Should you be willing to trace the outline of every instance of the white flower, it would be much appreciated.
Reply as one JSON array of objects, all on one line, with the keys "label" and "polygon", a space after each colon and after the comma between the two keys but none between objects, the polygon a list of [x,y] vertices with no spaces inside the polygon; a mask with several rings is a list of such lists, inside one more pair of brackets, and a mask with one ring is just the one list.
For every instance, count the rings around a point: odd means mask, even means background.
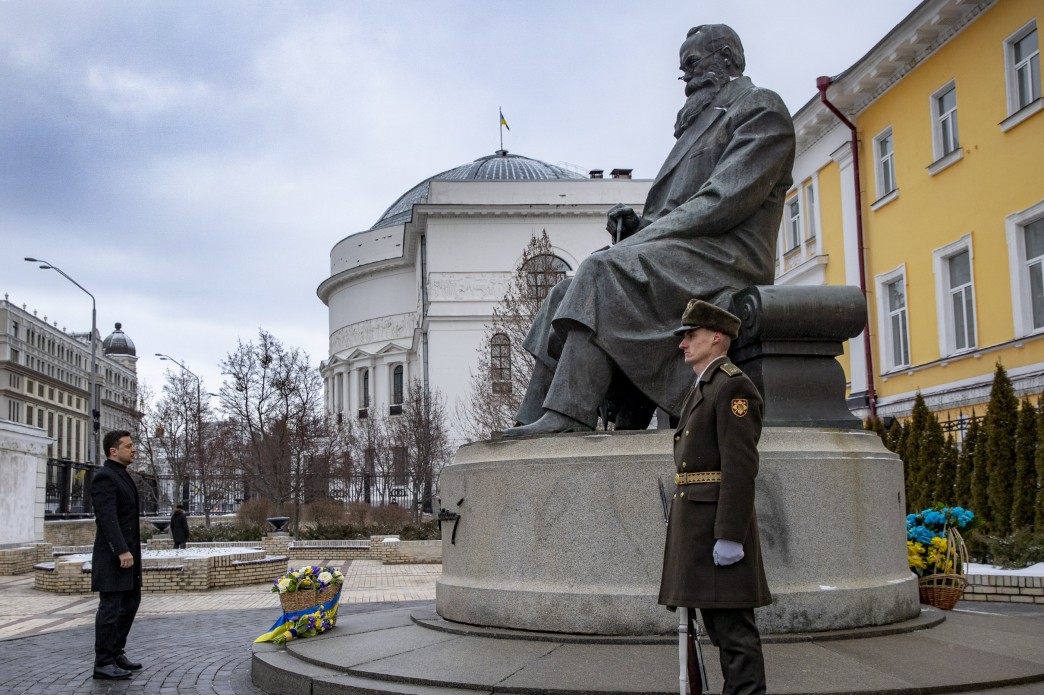
[{"label": "white flower", "polygon": [[286,592],[290,583],[290,579],[286,577],[279,578],[279,580],[277,585],[280,592]]},{"label": "white flower", "polygon": [[330,584],[333,578],[333,575],[326,571],[322,571],[318,576],[318,580],[323,584]]}]

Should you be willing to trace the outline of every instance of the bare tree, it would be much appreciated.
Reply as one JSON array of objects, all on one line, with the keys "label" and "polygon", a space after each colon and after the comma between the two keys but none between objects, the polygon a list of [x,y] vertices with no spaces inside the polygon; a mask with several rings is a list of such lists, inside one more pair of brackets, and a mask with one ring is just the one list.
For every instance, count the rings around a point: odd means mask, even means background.
[{"label": "bare tree", "polygon": [[370,408],[369,417],[359,420],[355,436],[352,442],[351,458],[355,463],[355,474],[361,481],[362,501],[371,505],[376,499],[382,501],[389,500],[393,455],[389,424],[384,417],[378,414],[376,408]]},{"label": "bare tree", "polygon": [[301,486],[315,451],[312,438],[322,438],[325,419],[322,410],[322,379],[309,362],[307,354],[298,348],[288,348],[264,329],[259,329],[257,342],[242,343],[221,362],[222,373],[228,377],[220,392],[221,403],[247,453],[242,462],[254,490],[275,504],[277,514],[282,514],[286,503],[300,499]]},{"label": "bare tree", "polygon": [[514,273],[510,286],[498,305],[494,307],[491,322],[478,349],[478,366],[471,379],[466,395],[456,406],[457,426],[469,441],[489,438],[493,432],[501,431],[511,426],[525,394],[533,367],[533,357],[521,346],[544,299],[555,284],[565,277],[566,266],[555,254],[544,229],[541,234],[532,236]]},{"label": "bare tree", "polygon": [[446,422],[447,417],[445,399],[439,390],[427,387],[418,379],[410,382],[401,413],[394,422],[393,449],[401,452],[402,464],[394,469],[410,492],[413,521],[418,521],[423,510],[430,510],[434,485],[442,469],[448,461],[451,453]]},{"label": "bare tree", "polygon": [[173,478],[174,491],[172,505],[187,499],[197,466],[193,455],[198,449],[195,443],[196,411],[196,380],[183,370],[166,370],[162,397],[156,407],[154,414],[155,425],[154,432],[155,439]]},{"label": "bare tree", "polygon": [[144,488],[152,495],[151,499],[146,500],[146,508],[158,509],[162,500],[158,486],[158,482],[161,476],[161,470],[157,460],[159,443],[156,437],[155,409],[153,404],[154,392],[145,382],[139,381],[137,385],[140,417],[136,422],[135,440],[138,448],[138,452],[136,470],[151,478],[155,483]]}]

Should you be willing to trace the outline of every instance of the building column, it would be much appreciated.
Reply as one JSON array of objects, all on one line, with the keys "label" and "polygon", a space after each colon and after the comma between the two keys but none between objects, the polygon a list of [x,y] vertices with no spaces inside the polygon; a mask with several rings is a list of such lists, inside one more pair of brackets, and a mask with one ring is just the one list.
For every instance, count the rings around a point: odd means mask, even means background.
[{"label": "building column", "polygon": [[[853,159],[850,143],[847,141],[830,155],[840,168],[840,183],[845,284],[859,286],[859,264],[861,253],[857,241],[857,223]],[[867,361],[863,333],[849,340],[847,346],[850,357],[850,394],[855,395],[867,393],[866,367]],[[869,320],[870,301],[868,296],[867,307]]]}]

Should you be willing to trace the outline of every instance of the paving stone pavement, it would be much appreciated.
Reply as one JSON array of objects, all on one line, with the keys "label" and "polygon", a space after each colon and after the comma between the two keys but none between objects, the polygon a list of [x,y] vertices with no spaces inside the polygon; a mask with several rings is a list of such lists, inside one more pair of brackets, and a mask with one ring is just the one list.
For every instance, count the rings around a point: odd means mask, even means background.
[{"label": "paving stone pavement", "polygon": [[[0,578],[0,695],[74,695],[120,693],[148,695],[265,695],[250,682],[250,645],[255,637],[267,630],[279,615],[278,599],[264,584],[203,592],[171,594],[146,593],[129,638],[128,654],[146,667],[128,681],[95,681],[92,677],[93,651],[93,621],[98,599],[95,594],[55,595],[34,590],[32,574]],[[325,564],[337,564],[345,574],[341,612],[356,613],[389,610],[433,601],[435,580],[441,572],[441,565],[383,565],[376,561],[353,561],[322,559]],[[315,564],[319,561],[292,561],[291,565]]]}]

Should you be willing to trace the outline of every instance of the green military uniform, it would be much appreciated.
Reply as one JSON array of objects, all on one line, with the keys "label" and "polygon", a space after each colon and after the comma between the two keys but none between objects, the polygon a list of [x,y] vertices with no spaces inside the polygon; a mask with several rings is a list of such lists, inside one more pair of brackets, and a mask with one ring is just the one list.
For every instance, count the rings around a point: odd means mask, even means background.
[{"label": "green military uniform", "polygon": [[[722,481],[678,485],[672,501],[665,551],[659,604],[703,608],[750,608],[768,605],[771,600],[762,562],[754,503],[759,458],[757,448],[763,417],[763,400],[750,379],[722,355],[710,363],[684,402],[681,420],[674,437],[674,454],[677,473],[720,472]],[[723,567],[714,565],[712,553],[716,538],[743,544],[744,558],[734,565]]]},{"label": "green military uniform", "polygon": [[[723,355],[710,362],[684,401],[680,423],[674,434],[674,455],[678,474],[710,473],[695,477],[719,481],[709,482],[679,481],[671,505],[658,603],[671,607],[700,608],[705,628],[713,644],[718,647],[726,694],[760,695],[766,692],[763,656],[753,609],[772,602],[764,572],[754,502],[759,460],[757,445],[761,433],[764,403],[750,379]],[[743,544],[744,557],[733,565],[719,566],[714,563],[713,552],[717,538]]]}]

